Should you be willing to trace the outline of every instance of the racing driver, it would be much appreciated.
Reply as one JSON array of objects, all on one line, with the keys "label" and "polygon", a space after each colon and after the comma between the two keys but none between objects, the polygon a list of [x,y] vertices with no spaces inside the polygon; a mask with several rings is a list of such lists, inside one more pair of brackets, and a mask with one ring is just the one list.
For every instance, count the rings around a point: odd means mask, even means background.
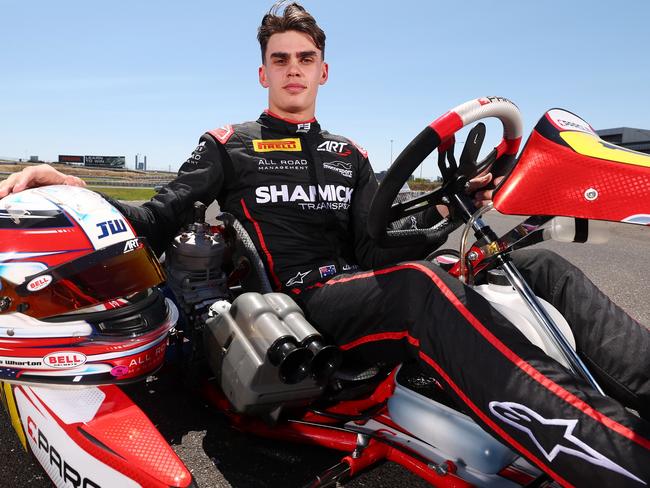
[{"label": "racing driver", "polygon": [[[431,249],[415,246],[388,250],[377,247],[366,233],[367,212],[377,184],[365,151],[351,140],[323,131],[315,118],[316,92],[328,80],[328,65],[324,60],[325,34],[305,8],[295,3],[276,5],[264,17],[258,32],[263,64],[259,68],[259,83],[268,90],[268,108],[256,121],[222,127],[203,134],[190,158],[181,166],[177,177],[141,208],[112,201],[158,252],[162,252],[192,211],[193,203],[218,201],[222,210],[235,214],[253,238],[274,288],[290,294],[301,304],[312,324],[346,351],[371,362],[415,360],[444,387],[485,430],[512,447],[564,486],[644,486],[650,481],[650,332],[617,307],[574,266],[549,251],[520,251],[512,254],[515,262],[537,294],[557,307],[571,324],[579,352],[609,396],[605,398],[526,340],[520,332],[475,292],[427,261],[409,261],[424,257]],[[84,184],[43,164],[14,174],[0,185],[0,197],[33,186],[48,184]],[[489,174],[471,180],[471,190],[478,205],[490,200],[492,191],[485,188],[492,178]],[[448,213],[446,207],[431,208],[408,225],[431,226]]]}]

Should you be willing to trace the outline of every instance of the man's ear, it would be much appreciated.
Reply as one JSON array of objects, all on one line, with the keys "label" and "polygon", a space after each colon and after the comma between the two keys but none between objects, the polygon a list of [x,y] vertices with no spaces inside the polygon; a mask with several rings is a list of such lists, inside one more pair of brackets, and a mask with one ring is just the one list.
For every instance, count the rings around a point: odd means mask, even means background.
[{"label": "man's ear", "polygon": [[258,69],[259,82],[264,88],[268,88],[270,86],[269,85],[266,74],[266,70],[264,65],[261,65]]},{"label": "man's ear", "polygon": [[321,75],[319,83],[320,85],[324,85],[327,82],[329,73],[329,67],[327,63],[323,61],[322,66],[322,68]]}]

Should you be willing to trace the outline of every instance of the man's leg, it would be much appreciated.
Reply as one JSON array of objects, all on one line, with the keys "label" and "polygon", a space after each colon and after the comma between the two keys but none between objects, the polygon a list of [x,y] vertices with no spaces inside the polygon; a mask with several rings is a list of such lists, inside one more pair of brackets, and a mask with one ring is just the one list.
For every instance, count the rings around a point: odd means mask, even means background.
[{"label": "man's leg", "polygon": [[602,397],[583,381],[570,375],[564,368],[526,340],[521,333],[489,305],[483,297],[429,263],[402,263],[385,269],[336,277],[319,289],[303,293],[301,297],[312,323],[324,333],[331,335],[343,349],[376,361],[389,357],[415,357],[442,380],[448,390],[484,428],[517,450],[542,469],[566,486],[642,486],[650,480],[650,425],[632,414],[614,399]]},{"label": "man's leg", "polygon": [[615,304],[585,276],[582,271],[560,256],[550,251],[540,250],[522,250],[512,253],[513,261],[537,295],[552,303],[568,321],[576,339],[576,349],[605,391],[626,405],[639,411],[646,419],[650,421],[650,330],[637,322]]}]

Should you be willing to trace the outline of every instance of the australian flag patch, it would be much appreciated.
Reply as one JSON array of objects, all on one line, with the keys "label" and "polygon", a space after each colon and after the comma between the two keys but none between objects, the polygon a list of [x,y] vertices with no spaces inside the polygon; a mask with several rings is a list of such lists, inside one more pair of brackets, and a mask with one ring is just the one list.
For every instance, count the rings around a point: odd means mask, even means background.
[{"label": "australian flag patch", "polygon": [[319,271],[321,278],[332,276],[336,274],[336,269],[335,265],[329,265],[325,266],[319,267]]}]

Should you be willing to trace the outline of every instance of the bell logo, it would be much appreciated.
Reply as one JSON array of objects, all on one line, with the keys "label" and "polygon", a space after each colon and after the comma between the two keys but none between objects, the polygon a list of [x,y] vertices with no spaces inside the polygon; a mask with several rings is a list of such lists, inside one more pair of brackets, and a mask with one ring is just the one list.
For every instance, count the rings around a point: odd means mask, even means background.
[{"label": "bell logo", "polygon": [[61,351],[47,354],[43,359],[45,365],[54,368],[71,368],[83,365],[87,361],[87,357],[82,353],[71,351]]},{"label": "bell logo", "polygon": [[31,280],[27,285],[27,289],[31,292],[35,292],[43,289],[50,285],[53,279],[51,275],[43,275],[38,277]]},{"label": "bell logo", "polygon": [[264,152],[283,151],[298,152],[302,150],[300,138],[287,138],[286,139],[270,140],[253,140],[253,145],[255,152]]}]

